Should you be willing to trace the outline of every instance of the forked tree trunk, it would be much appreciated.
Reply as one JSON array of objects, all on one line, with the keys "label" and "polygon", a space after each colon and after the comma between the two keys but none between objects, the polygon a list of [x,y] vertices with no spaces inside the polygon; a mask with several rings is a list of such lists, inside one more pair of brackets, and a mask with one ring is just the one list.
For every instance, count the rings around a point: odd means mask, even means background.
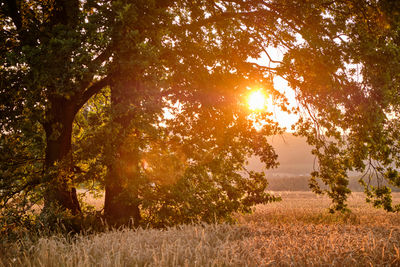
[{"label": "forked tree trunk", "polygon": [[[47,120],[44,124],[44,128],[46,133],[46,140],[45,163],[46,173],[50,175],[46,178],[47,186],[44,198],[44,211],[56,206],[64,210],[68,209],[74,214],[80,213],[81,211],[75,187],[71,186],[71,166],[70,162],[71,158],[71,142],[73,121],[76,113],[74,103],[63,98],[59,98],[52,101],[52,105],[47,115]],[[56,163],[60,165],[55,167]]]}]

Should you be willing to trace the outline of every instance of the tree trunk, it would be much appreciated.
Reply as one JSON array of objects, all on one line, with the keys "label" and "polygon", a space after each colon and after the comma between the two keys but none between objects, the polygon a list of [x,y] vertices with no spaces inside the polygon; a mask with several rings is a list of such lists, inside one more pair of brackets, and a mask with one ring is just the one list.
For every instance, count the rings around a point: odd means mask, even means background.
[{"label": "tree trunk", "polygon": [[114,226],[127,225],[131,223],[136,227],[139,225],[141,218],[139,206],[140,202],[138,198],[137,183],[135,180],[138,174],[138,161],[132,153],[121,153],[119,157],[114,160],[114,164],[109,167],[109,171],[106,178],[105,199],[105,204],[104,208],[105,212],[105,216],[108,222],[109,223]]},{"label": "tree trunk", "polygon": [[71,162],[71,143],[73,122],[76,112],[74,102],[66,100],[63,98],[52,99],[51,106],[47,114],[47,120],[44,124],[44,128],[46,133],[46,138],[45,165],[47,177],[47,186],[44,199],[45,201],[44,211],[56,206],[62,209],[68,209],[75,215],[81,212],[81,211],[75,187],[71,186],[71,173],[72,169]]},{"label": "tree trunk", "polygon": [[132,107],[134,100],[132,86],[135,86],[135,82],[122,82],[123,78],[122,76],[117,85],[112,86],[111,100],[113,109],[116,113],[113,118],[114,141],[113,150],[113,158],[112,162],[108,168],[108,173],[106,177],[105,196],[105,204],[104,208],[106,220],[113,226],[127,225],[133,220],[134,226],[138,226],[141,220],[140,209],[140,200],[138,194],[139,160],[139,150],[137,144],[137,135],[130,134],[135,131],[131,127],[133,115],[129,109]]}]

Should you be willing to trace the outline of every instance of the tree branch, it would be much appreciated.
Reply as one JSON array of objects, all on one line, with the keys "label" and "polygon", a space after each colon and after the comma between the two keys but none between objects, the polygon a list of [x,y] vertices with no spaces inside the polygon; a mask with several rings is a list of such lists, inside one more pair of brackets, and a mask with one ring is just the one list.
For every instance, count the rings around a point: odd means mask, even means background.
[{"label": "tree branch", "polygon": [[268,71],[270,72],[274,71],[275,72],[277,71],[276,68],[265,66],[260,65],[256,63],[250,63],[251,65],[257,68],[263,69]]},{"label": "tree branch", "polygon": [[93,83],[94,74],[95,70],[97,70],[101,64],[107,60],[112,54],[113,49],[112,51],[111,43],[108,47],[95,58],[91,61],[88,67],[88,71],[87,72],[79,82],[79,84],[80,92],[84,92],[86,88],[90,86],[91,83]]},{"label": "tree branch", "polygon": [[14,23],[18,31],[20,31],[22,28],[22,20],[20,12],[20,8],[19,8],[16,0],[8,0],[6,1],[9,11],[9,15]]},{"label": "tree branch", "polygon": [[112,46],[111,44],[105,48],[103,52],[102,52],[95,58],[91,61],[91,65],[99,66],[97,65],[99,65],[108,59],[112,54]]},{"label": "tree branch", "polygon": [[75,110],[76,112],[94,95],[97,93],[102,89],[108,85],[109,85],[110,79],[108,76],[104,78],[91,84],[80,96],[77,102],[76,101]]},{"label": "tree branch", "polygon": [[275,13],[268,11],[270,10],[255,10],[257,11],[239,12],[224,12],[214,16],[204,19],[196,21],[195,22],[183,25],[177,25],[181,28],[179,29],[184,29],[197,28],[206,25],[214,23],[228,19],[245,17],[248,16],[257,16],[270,15]]}]

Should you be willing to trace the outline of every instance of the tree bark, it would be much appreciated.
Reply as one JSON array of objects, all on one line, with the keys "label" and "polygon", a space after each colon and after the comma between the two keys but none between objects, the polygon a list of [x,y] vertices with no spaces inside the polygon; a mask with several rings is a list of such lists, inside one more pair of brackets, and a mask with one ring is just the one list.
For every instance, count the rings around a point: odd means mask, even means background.
[{"label": "tree bark", "polygon": [[106,178],[105,197],[105,204],[104,209],[106,218],[108,223],[114,226],[129,225],[133,219],[133,224],[135,227],[139,226],[141,218],[139,205],[140,203],[136,186],[135,179],[138,174],[138,161],[132,153],[121,153],[118,158],[114,159],[114,163],[109,167],[109,171]]},{"label": "tree bark", "polygon": [[[44,125],[46,136],[45,167],[48,175],[46,180],[47,186],[44,198],[45,202],[44,210],[47,210],[54,206],[69,210],[75,215],[81,212],[81,211],[75,187],[71,186],[71,174],[72,168],[71,163],[72,159],[71,152],[71,143],[73,122],[76,112],[75,106],[73,101],[68,101],[63,98],[54,98],[51,102],[51,106],[46,115],[47,119]],[[55,168],[54,173],[51,173],[53,168]],[[59,166],[54,166],[59,163]]]},{"label": "tree bark", "polygon": [[108,168],[108,173],[106,177],[105,196],[105,204],[104,208],[106,220],[113,226],[127,225],[133,221],[133,226],[138,226],[141,220],[140,207],[140,200],[138,194],[139,156],[139,150],[137,146],[131,144],[136,142],[133,138],[138,138],[137,135],[130,135],[134,130],[131,126],[133,116],[132,111],[128,110],[133,106],[134,98],[132,87],[136,86],[134,81],[127,81],[123,82],[123,76],[117,83],[112,86],[111,97],[112,105],[113,109],[117,111],[113,118],[113,127],[116,136],[114,145],[113,158],[112,162]]}]

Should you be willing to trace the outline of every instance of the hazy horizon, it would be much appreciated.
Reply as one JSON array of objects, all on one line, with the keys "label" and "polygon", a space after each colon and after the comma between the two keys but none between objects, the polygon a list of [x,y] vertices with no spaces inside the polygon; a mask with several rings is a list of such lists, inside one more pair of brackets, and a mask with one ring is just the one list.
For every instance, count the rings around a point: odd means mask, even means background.
[{"label": "hazy horizon", "polygon": [[300,176],[303,175],[309,175],[313,171],[314,161],[314,157],[311,153],[312,147],[307,144],[305,137],[294,136],[292,133],[287,132],[281,135],[269,137],[269,143],[273,146],[278,157],[279,166],[277,168],[265,170],[264,166],[257,157],[250,158],[248,166],[250,170],[259,171],[264,170],[267,174],[271,174],[279,176],[292,175]]}]

